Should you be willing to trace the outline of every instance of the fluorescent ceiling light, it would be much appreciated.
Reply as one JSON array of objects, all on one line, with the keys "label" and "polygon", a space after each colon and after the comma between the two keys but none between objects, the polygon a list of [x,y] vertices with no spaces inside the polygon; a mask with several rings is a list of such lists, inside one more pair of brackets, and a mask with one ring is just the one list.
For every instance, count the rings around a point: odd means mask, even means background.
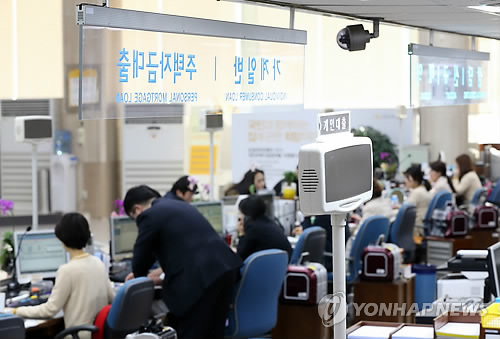
[{"label": "fluorescent ceiling light", "polygon": [[483,5],[479,6],[468,6],[468,8],[484,12],[491,14],[495,14],[500,13],[500,7],[496,6],[492,6]]}]

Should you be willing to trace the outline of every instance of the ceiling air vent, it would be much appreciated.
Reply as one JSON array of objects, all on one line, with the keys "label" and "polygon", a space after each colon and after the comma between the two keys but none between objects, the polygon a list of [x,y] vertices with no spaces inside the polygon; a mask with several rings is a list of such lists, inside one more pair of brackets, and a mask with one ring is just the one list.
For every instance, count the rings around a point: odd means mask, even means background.
[{"label": "ceiling air vent", "polygon": [[1,115],[4,117],[13,117],[35,115],[50,115],[50,101],[46,99],[44,100],[1,100]]},{"label": "ceiling air vent", "polygon": [[160,105],[152,104],[129,104],[125,106],[125,123],[128,124],[183,124],[184,107],[184,104],[158,104]]}]

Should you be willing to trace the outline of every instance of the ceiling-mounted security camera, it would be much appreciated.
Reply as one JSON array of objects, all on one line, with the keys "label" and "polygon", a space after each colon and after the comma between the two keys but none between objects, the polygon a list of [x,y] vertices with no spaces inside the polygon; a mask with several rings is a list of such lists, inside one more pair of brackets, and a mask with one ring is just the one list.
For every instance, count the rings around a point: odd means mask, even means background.
[{"label": "ceiling-mounted security camera", "polygon": [[352,51],[364,50],[366,47],[366,43],[370,42],[370,39],[379,37],[379,21],[374,19],[373,26],[373,33],[371,33],[367,30],[365,30],[362,24],[347,26],[338,32],[337,37],[337,42],[339,46],[343,49],[347,50]]}]

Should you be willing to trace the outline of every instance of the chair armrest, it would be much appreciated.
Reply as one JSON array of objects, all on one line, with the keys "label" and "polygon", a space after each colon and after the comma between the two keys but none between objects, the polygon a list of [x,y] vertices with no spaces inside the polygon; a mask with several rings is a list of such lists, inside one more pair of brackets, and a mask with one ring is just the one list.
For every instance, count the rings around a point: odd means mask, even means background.
[{"label": "chair armrest", "polygon": [[79,326],[75,326],[64,330],[58,333],[54,338],[55,339],[63,339],[66,335],[71,335],[73,339],[79,339],[78,333],[81,331],[89,331],[92,333],[94,333],[98,331],[97,327],[93,325],[81,325]]}]

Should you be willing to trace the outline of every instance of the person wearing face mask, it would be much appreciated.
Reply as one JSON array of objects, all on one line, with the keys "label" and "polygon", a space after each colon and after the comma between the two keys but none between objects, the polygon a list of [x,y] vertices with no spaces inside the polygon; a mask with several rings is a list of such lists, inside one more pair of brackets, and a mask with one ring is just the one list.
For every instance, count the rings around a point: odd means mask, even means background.
[{"label": "person wearing face mask", "polygon": [[134,245],[132,264],[133,273],[127,279],[147,275],[154,262],[158,261],[165,276],[163,281],[162,298],[168,308],[169,325],[177,331],[179,338],[223,338],[226,319],[232,298],[232,293],[242,262],[238,255],[232,251],[195,207],[181,199],[169,196],[157,199],[153,189],[146,186],[137,186],[128,190],[124,200],[124,208],[127,215],[136,221],[138,228],[138,235]]}]

